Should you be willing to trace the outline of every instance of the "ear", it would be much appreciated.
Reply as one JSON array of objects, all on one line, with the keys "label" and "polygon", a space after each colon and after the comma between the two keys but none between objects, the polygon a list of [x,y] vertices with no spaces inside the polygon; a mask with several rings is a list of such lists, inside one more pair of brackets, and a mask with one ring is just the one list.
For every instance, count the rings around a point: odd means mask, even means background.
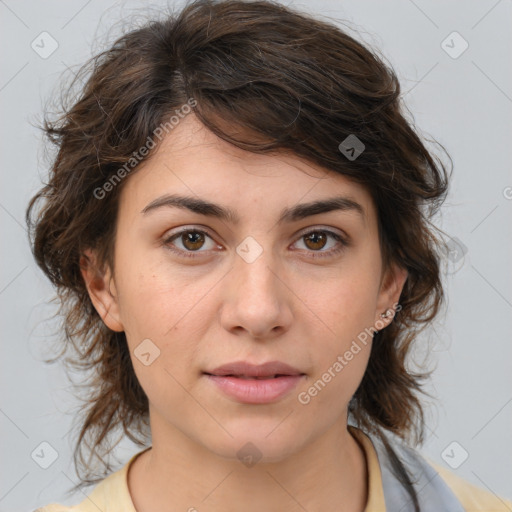
[{"label": "ear", "polygon": [[[385,326],[392,322],[394,316],[401,307],[397,307],[402,290],[408,277],[408,273],[406,269],[394,263],[387,269],[382,279],[377,302],[377,307],[375,313],[375,322]],[[388,316],[383,318],[381,314],[388,312]]]},{"label": "ear", "polygon": [[[105,271],[100,271],[98,267],[96,255],[94,251],[87,249],[82,254],[80,258],[80,268],[82,276],[86,285],[89,296],[96,310],[107,327],[114,331],[121,332],[125,330],[120,318],[119,307],[117,300],[117,293],[110,269],[107,264]],[[113,291],[114,295],[110,292]]]}]

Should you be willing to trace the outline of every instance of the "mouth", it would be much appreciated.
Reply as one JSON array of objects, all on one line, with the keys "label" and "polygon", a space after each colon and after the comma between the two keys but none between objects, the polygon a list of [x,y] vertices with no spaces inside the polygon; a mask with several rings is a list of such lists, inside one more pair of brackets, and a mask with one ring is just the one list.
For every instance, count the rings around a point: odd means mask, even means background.
[{"label": "mouth", "polygon": [[270,361],[258,365],[244,361],[235,361],[220,366],[204,373],[216,376],[225,376],[252,379],[258,379],[273,378],[290,376],[305,375],[300,370],[281,361]]},{"label": "mouth", "polygon": [[273,361],[260,365],[255,365],[245,362],[239,362],[229,363],[207,372],[203,372],[208,381],[213,383],[218,390],[222,391],[224,395],[237,402],[249,404],[262,404],[275,402],[286,396],[301,380],[305,378],[306,374],[291,366],[278,361]]},{"label": "mouth", "polygon": [[204,372],[207,376],[208,375],[219,377],[229,377],[242,379],[247,380],[265,380],[279,378],[283,377],[298,376],[305,374],[292,375],[288,374],[277,374],[265,376],[251,376],[247,375],[227,374],[212,374]]}]

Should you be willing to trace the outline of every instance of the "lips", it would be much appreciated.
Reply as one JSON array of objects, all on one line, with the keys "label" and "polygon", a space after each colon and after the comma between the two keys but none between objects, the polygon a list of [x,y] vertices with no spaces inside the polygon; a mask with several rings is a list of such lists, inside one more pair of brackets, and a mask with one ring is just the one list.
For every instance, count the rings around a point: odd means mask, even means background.
[{"label": "lips", "polygon": [[306,374],[288,364],[277,361],[271,361],[257,366],[247,362],[233,362],[218,367],[208,372],[204,372],[207,381],[211,383],[227,397],[240,403],[258,405],[273,403],[285,398],[304,379]]},{"label": "lips", "polygon": [[219,376],[226,376],[237,377],[243,379],[268,379],[287,376],[296,376],[305,375],[300,370],[280,361],[270,361],[260,365],[256,365],[243,361],[238,361],[225,364],[205,373],[210,375]]}]

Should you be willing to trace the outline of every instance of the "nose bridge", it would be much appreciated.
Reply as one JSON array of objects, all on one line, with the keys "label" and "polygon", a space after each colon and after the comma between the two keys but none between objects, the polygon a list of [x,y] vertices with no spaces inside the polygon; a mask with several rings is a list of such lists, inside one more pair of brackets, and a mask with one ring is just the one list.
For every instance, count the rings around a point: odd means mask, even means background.
[{"label": "nose bridge", "polygon": [[276,290],[273,282],[277,279],[275,267],[279,265],[274,261],[272,248],[267,244],[260,238],[260,243],[254,236],[248,236],[237,246],[236,251],[238,257],[235,264],[235,272],[240,273],[240,281],[243,289],[245,287],[250,294],[263,292],[261,299],[269,300],[267,295],[275,295]]},{"label": "nose bridge", "polygon": [[265,247],[261,237],[261,243],[257,241],[255,237],[247,236],[236,248],[237,255],[232,272],[233,280],[230,289],[230,297],[226,298],[228,305],[224,312],[229,312],[224,318],[226,328],[242,327],[255,337],[266,337],[277,327],[286,327],[291,320],[290,308],[286,303],[286,294],[281,282],[283,278],[279,276],[279,263],[273,256],[274,252],[271,247]]}]

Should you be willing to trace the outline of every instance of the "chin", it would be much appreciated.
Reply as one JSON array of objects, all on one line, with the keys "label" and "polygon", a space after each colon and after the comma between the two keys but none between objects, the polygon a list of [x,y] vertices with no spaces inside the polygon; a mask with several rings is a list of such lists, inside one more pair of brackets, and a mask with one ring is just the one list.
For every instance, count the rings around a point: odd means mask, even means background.
[{"label": "chin", "polygon": [[216,436],[216,439],[203,440],[205,447],[217,455],[226,459],[239,460],[244,464],[244,459],[248,457],[259,464],[266,463],[278,463],[291,456],[299,450],[304,441],[298,438],[297,431],[290,428],[285,428],[283,424],[279,425],[279,421],[274,420],[258,421],[252,418],[250,421],[240,422],[236,425],[232,423],[224,423],[226,429],[233,437],[227,435]]}]

